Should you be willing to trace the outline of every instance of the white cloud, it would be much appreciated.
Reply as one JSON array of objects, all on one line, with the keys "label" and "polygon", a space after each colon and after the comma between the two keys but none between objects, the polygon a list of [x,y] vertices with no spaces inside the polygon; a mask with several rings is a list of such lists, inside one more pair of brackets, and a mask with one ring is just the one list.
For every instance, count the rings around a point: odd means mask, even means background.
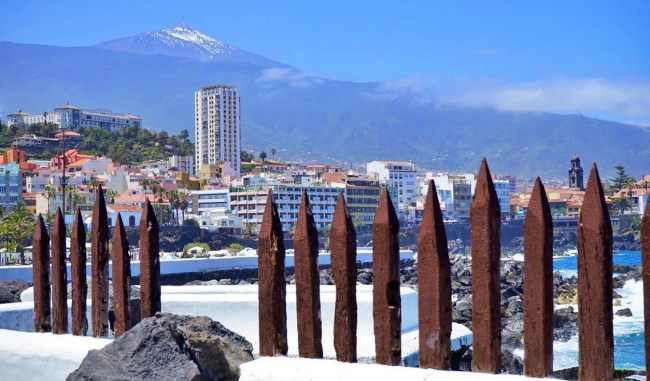
[{"label": "white cloud", "polygon": [[445,103],[482,107],[486,106],[509,111],[544,111],[562,113],[581,113],[589,116],[609,118],[624,122],[630,122],[650,125],[650,84],[641,82],[623,83],[618,83],[602,79],[553,79],[530,82],[505,84],[501,83],[478,84],[448,95],[443,98]]},{"label": "white cloud", "polygon": [[308,87],[313,85],[322,83],[325,81],[323,78],[291,68],[271,68],[262,70],[262,75],[255,80],[258,82],[286,82],[292,87]]}]

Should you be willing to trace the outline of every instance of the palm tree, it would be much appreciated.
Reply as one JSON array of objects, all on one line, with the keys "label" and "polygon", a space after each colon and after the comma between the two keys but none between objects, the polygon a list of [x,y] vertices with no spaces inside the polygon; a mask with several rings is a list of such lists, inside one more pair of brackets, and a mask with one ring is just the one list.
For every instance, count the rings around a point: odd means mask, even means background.
[{"label": "palm tree", "polygon": [[179,215],[178,210],[180,205],[179,196],[179,192],[176,190],[171,190],[167,192],[167,198],[169,202],[172,209],[176,211],[176,225],[180,224],[179,223]]},{"label": "palm tree", "polygon": [[111,189],[106,192],[106,198],[111,202],[109,203],[114,204],[115,200],[115,198],[120,194],[116,191]]},{"label": "palm tree", "polygon": [[275,160],[275,155],[277,152],[278,151],[274,148],[270,148],[272,149],[270,150],[273,160]]},{"label": "palm tree", "polygon": [[89,187],[94,191],[101,183],[97,178],[93,177],[87,182],[87,186]]},{"label": "palm tree", "polygon": [[20,201],[16,205],[13,210],[4,217],[0,226],[0,231],[11,239],[16,246],[19,252],[21,263],[25,264],[24,253],[24,243],[28,237],[32,236],[35,223],[35,217],[26,208],[24,202]]},{"label": "palm tree", "polygon": [[182,212],[182,217],[183,223],[185,220],[185,211],[189,206],[189,197],[187,193],[183,192],[179,192],[179,207]]},{"label": "palm tree", "polygon": [[[73,185],[68,185],[66,186],[66,190],[68,197],[68,209],[71,210],[76,210],[72,207],[73,203],[73,199],[74,200],[78,201],[78,193],[77,188]],[[66,212],[64,209],[63,211],[62,211],[65,216]]]},{"label": "palm tree", "polygon": [[51,199],[54,199],[56,196],[56,189],[53,187],[49,185],[48,184],[45,188],[45,193],[44,191],[43,195],[47,200],[48,204],[47,215],[51,214]]}]

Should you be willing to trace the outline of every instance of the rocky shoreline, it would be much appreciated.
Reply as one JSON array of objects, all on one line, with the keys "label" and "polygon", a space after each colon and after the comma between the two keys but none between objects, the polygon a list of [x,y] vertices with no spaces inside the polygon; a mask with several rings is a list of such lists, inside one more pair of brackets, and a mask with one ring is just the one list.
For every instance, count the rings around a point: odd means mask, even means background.
[{"label": "rocky shoreline", "polygon": [[[509,259],[502,259],[501,264],[502,347],[504,351],[504,371],[511,373],[521,373],[523,369],[522,359],[512,353],[523,348],[523,263]],[[556,271],[553,275],[555,312],[554,317],[554,341],[566,342],[577,335],[577,311],[571,306],[577,304],[577,276],[566,277]],[[472,329],[472,290],[471,263],[469,257],[464,255],[455,255],[450,258],[453,299],[453,321]],[[226,274],[207,274],[213,280],[196,280],[186,283],[187,285],[234,284],[257,284],[256,270],[241,270],[241,272],[231,270]],[[615,289],[623,287],[626,281],[631,279],[641,280],[641,266],[625,266],[615,265],[613,271],[615,275],[613,282]],[[417,289],[418,267],[414,260],[401,262],[401,282],[403,286]],[[365,264],[358,269],[357,280],[359,284],[372,284],[373,278],[371,264]],[[324,268],[319,271],[321,284],[326,285],[334,284],[330,268]],[[471,352],[460,354],[457,365],[461,371],[471,360]],[[614,290],[614,306],[621,306],[621,296]],[[288,274],[287,284],[295,284],[295,279],[293,274]],[[620,309],[617,314],[627,316],[629,309]],[[294,269],[288,269],[289,273]]]}]

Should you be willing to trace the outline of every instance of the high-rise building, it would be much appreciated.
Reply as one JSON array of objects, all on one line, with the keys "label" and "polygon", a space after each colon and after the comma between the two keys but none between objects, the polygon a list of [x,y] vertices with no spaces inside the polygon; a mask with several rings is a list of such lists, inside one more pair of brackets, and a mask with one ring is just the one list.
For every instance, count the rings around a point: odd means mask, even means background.
[{"label": "high-rise building", "polygon": [[205,164],[217,164],[227,161],[236,173],[238,179],[241,174],[240,151],[241,138],[240,121],[240,102],[238,89],[231,86],[217,85],[203,88],[195,93],[195,168],[199,169]]}]

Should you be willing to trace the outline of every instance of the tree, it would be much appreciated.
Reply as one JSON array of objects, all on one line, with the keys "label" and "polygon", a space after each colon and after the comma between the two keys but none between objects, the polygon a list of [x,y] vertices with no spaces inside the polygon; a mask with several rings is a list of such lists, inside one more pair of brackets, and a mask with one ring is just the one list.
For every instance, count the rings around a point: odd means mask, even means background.
[{"label": "tree", "polygon": [[254,156],[253,153],[250,152],[245,150],[241,150],[240,153],[240,160],[243,162],[250,162],[254,160]]},{"label": "tree", "polygon": [[189,195],[185,192],[179,192],[179,209],[181,210],[182,214],[182,218],[183,224],[185,221],[185,211],[189,206]]},{"label": "tree", "polygon": [[109,203],[114,204],[115,200],[116,197],[120,195],[119,194],[117,191],[111,189],[106,192],[106,198],[111,202]]},{"label": "tree", "polygon": [[355,215],[353,216],[352,217],[352,223],[355,228],[355,229],[363,225],[363,222],[360,216],[356,215]]},{"label": "tree", "polygon": [[189,136],[189,131],[186,129],[185,129],[180,132],[179,137],[182,141],[186,142],[188,140]]},{"label": "tree", "polygon": [[258,156],[259,156],[259,157],[263,164],[265,162],[267,157],[267,153],[265,151],[261,151]]},{"label": "tree", "polygon": [[271,154],[274,161],[275,159],[275,155],[277,152],[278,151],[274,148],[271,148]]},{"label": "tree", "polygon": [[620,165],[615,167],[617,172],[616,177],[610,180],[612,181],[611,189],[615,192],[622,190],[630,180],[634,181],[634,178],[626,174],[624,166]]},{"label": "tree", "polygon": [[93,191],[101,185],[101,183],[97,178],[93,177],[87,182],[87,186]]},{"label": "tree", "polygon": [[47,199],[47,203],[48,207],[47,212],[48,215],[51,214],[51,199],[55,198],[56,196],[56,189],[53,187],[49,185],[48,184],[45,188],[45,193],[44,191],[43,196]]},{"label": "tree", "polygon": [[24,246],[26,239],[32,236],[35,225],[35,218],[26,208],[24,202],[20,201],[16,205],[13,210],[4,217],[0,226],[0,231],[12,240],[19,252],[21,263],[25,264],[24,251]]},{"label": "tree", "polygon": [[169,202],[172,209],[176,211],[176,225],[179,225],[179,211],[180,203],[179,192],[176,190],[171,190],[167,192],[167,198]]}]

